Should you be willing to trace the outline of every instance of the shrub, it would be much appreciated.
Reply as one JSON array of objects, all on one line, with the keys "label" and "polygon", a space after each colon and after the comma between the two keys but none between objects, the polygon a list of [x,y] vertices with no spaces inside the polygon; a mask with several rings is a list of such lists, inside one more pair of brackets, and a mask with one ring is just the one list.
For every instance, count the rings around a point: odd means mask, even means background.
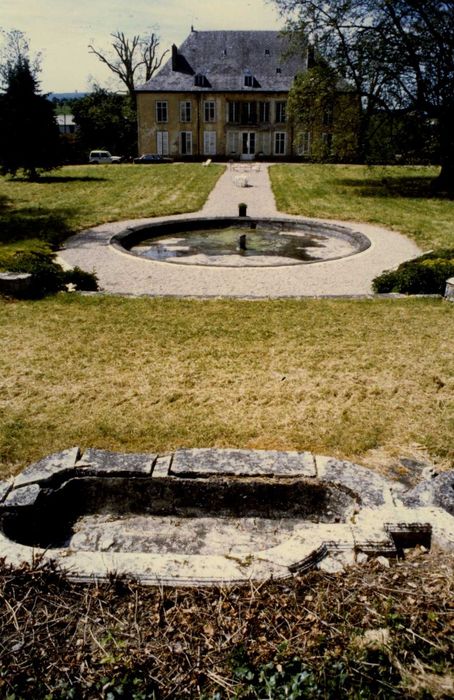
[{"label": "shrub", "polygon": [[17,251],[11,255],[0,257],[0,268],[12,272],[24,272],[32,274],[32,284],[28,295],[33,298],[38,298],[64,290],[70,282],[79,290],[96,291],[98,287],[96,275],[84,271],[77,267],[72,270],[66,271],[55,261],[55,253],[43,250]]},{"label": "shrub", "polygon": [[396,270],[385,272],[373,280],[373,290],[378,293],[389,293],[394,292],[410,294],[444,294],[446,280],[454,275],[454,249],[439,249],[423,255],[416,259],[402,263]]},{"label": "shrub", "polygon": [[65,280],[66,284],[73,284],[78,290],[89,291],[98,291],[98,280],[96,274],[87,272],[76,266],[72,269],[65,272]]}]

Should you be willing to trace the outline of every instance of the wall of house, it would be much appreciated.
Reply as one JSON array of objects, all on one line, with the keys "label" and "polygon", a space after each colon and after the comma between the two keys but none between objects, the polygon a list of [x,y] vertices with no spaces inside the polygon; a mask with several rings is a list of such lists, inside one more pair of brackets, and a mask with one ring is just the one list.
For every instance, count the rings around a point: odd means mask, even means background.
[{"label": "wall of house", "polygon": [[293,136],[291,128],[284,118],[287,93],[265,92],[212,93],[206,91],[198,93],[138,93],[137,98],[139,153],[164,152],[176,158],[195,157],[213,157],[234,158],[260,155],[285,158],[293,155]]}]

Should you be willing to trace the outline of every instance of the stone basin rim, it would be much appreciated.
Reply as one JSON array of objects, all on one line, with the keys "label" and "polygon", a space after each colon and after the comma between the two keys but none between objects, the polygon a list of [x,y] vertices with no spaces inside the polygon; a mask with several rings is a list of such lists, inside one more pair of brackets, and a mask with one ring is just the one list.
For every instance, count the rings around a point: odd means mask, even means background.
[{"label": "stone basin rim", "polygon": [[[147,258],[131,251],[130,248],[143,240],[142,232],[147,231],[151,232],[149,238],[154,237],[152,232],[156,231],[155,236],[168,235],[182,232],[186,226],[186,231],[214,228],[220,229],[235,225],[247,230],[252,225],[268,224],[274,226],[280,225],[296,229],[300,226],[306,226],[313,235],[320,234],[349,241],[355,248],[352,252],[339,256],[334,256],[324,260],[320,259],[273,263],[268,265],[264,263],[259,266],[244,264],[240,266],[235,265],[211,263],[209,267],[230,269],[296,267],[303,265],[325,264],[360,254],[370,248],[372,244],[368,236],[347,226],[305,218],[267,217],[250,217],[214,216],[206,217],[169,218],[163,221],[153,221],[136,225],[131,224],[111,237],[109,243],[119,252],[147,261]],[[148,260],[148,262],[168,264],[174,266],[183,264],[171,259],[165,260]],[[206,267],[208,266],[197,262],[187,262],[184,266]]]},{"label": "stone basin rim", "polygon": [[345,461],[304,452],[291,452],[202,448],[177,450],[169,454],[146,453],[128,454],[89,449],[82,456],[78,448],[72,448],[43,459],[27,468],[10,484],[0,483],[0,519],[3,525],[5,516],[30,513],[41,491],[67,477],[68,473],[94,475],[98,480],[139,479],[162,484],[173,482],[184,486],[193,482],[206,483],[225,480],[238,483],[263,480],[274,483],[291,481],[299,475],[304,482],[335,484],[347,492],[361,495],[362,505],[346,522],[304,522],[274,546],[255,549],[239,556],[119,551],[55,549],[51,551],[19,544],[6,537],[3,526],[0,530],[0,554],[10,564],[33,563],[38,559],[55,561],[74,580],[82,581],[106,577],[113,572],[140,580],[143,584],[178,585],[228,585],[272,578],[284,578],[331,561],[339,567],[356,562],[357,553],[395,557],[399,548],[415,542],[430,546],[431,539],[454,550],[454,471],[441,475],[443,489],[441,501],[430,500],[431,481],[427,481],[408,494],[367,468]]}]

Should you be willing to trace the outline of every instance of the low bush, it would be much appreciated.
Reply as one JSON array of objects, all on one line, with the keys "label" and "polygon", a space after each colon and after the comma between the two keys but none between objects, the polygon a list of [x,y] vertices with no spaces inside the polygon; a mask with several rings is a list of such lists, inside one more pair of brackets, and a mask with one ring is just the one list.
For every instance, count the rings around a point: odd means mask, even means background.
[{"label": "low bush", "polygon": [[96,274],[86,272],[77,267],[66,272],[60,265],[55,262],[55,254],[43,248],[42,250],[20,251],[0,256],[0,270],[7,270],[11,272],[32,273],[32,284],[28,295],[32,298],[40,298],[66,289],[68,284],[73,284],[76,289],[94,291],[98,289]]},{"label": "low bush", "polygon": [[87,272],[77,266],[72,269],[65,272],[65,284],[73,284],[77,290],[86,291],[98,291],[98,282],[96,274]]},{"label": "low bush", "polygon": [[394,292],[408,294],[444,294],[447,279],[454,276],[454,248],[443,248],[425,254],[413,260],[402,263],[396,270],[385,272],[373,280],[373,288],[376,293],[390,293]]}]

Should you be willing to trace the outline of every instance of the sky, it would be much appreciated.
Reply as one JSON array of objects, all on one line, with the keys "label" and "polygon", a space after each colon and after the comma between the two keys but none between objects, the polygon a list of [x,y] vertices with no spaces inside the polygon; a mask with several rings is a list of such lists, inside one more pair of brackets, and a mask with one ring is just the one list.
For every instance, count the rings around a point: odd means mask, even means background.
[{"label": "sky", "polygon": [[108,49],[111,33],[118,30],[129,36],[154,32],[160,36],[160,48],[164,50],[174,44],[180,45],[191,30],[191,24],[196,30],[237,29],[281,29],[283,25],[272,0],[0,0],[0,29],[6,31],[17,29],[25,33],[30,42],[31,54],[42,53],[40,87],[42,92],[87,92],[96,84],[112,89],[120,88],[120,84],[114,81],[112,74],[87,48],[91,43],[98,49]]}]

